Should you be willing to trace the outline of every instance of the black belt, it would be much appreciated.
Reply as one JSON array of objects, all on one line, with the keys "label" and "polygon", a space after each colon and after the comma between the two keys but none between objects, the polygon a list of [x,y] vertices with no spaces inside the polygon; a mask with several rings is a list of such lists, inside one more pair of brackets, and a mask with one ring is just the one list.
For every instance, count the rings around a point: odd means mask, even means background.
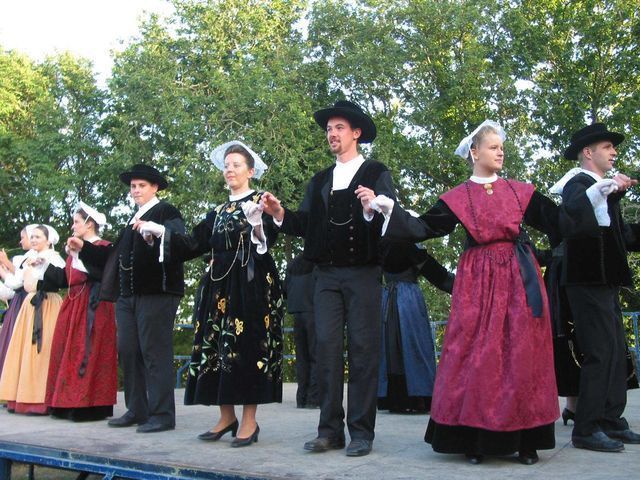
[{"label": "black belt", "polygon": [[524,285],[527,303],[532,310],[533,315],[538,318],[542,317],[543,311],[543,298],[538,277],[535,260],[529,246],[529,241],[524,241],[519,237],[515,243],[515,251],[517,260],[519,265],[520,275]]},{"label": "black belt", "polygon": [[40,353],[42,346],[43,321],[42,314],[42,305],[44,301],[47,297],[47,292],[38,290],[32,298],[30,302],[34,307],[34,318],[32,334],[32,344],[37,344],[37,353]]},{"label": "black belt", "polygon": [[[523,282],[527,303],[532,310],[534,317],[538,318],[542,317],[543,311],[543,298],[537,273],[536,263],[531,250],[529,246],[531,242],[521,234],[514,242],[514,252],[519,266],[520,276]],[[473,238],[469,236],[466,243],[465,248],[473,247],[490,244],[478,244]]]}]

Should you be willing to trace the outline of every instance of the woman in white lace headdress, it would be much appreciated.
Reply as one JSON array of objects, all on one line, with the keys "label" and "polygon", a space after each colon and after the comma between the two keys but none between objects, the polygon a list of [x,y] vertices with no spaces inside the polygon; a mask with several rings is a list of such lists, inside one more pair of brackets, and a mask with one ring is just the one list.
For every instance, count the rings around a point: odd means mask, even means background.
[{"label": "woman in white lace headdress", "polygon": [[[283,299],[276,266],[268,250],[276,240],[277,230],[271,217],[265,214],[257,203],[262,193],[251,188],[251,179],[260,177],[266,168],[258,154],[240,141],[232,141],[217,147],[211,155],[212,163],[222,172],[229,191],[228,199],[213,209],[188,235],[148,222],[140,223],[140,234],[162,236],[164,261],[171,259],[183,261],[211,253],[212,261],[202,287],[201,301],[196,307],[194,340],[185,393],[185,404],[218,405],[221,416],[212,428],[197,437],[204,441],[218,441],[227,433],[237,437],[230,446],[243,447],[257,442],[259,431],[256,417],[257,405],[282,401],[282,333]],[[237,419],[235,405],[242,405],[242,417]]]},{"label": "woman in white lace headdress", "polygon": [[[64,269],[50,264],[44,275],[44,284],[68,289],[57,320],[54,336],[48,377],[46,402],[53,416],[78,421],[100,420],[113,415],[113,406],[116,402],[117,384],[116,322],[113,303],[99,300],[102,270],[82,262],[76,252],[71,251]],[[100,227],[106,224],[106,216],[85,203],[80,202],[73,216],[73,236],[95,245],[106,246],[111,243],[99,237]]]},{"label": "woman in white lace headdress", "polygon": [[466,244],[457,267],[450,314],[435,382],[431,415],[425,438],[436,452],[466,454],[471,463],[480,463],[485,455],[502,455],[518,452],[518,461],[528,465],[538,462],[537,450],[554,448],[554,424],[559,415],[555,381],[548,305],[539,267],[522,232],[522,224],[528,225],[550,235],[557,236],[558,208],[553,202],[536,191],[533,185],[499,177],[504,161],[503,142],[506,134],[496,122],[487,121],[462,141],[456,153],[470,162],[474,171],[468,180],[441,195],[436,204],[416,219],[390,200],[381,202],[389,219],[385,237],[413,242],[448,235],[460,224],[466,233]]},{"label": "woman in white lace headdress", "polygon": [[52,339],[62,299],[56,292],[57,288],[48,291],[42,280],[46,269],[50,264],[63,267],[65,262],[53,248],[59,239],[57,232],[49,225],[35,225],[30,234],[31,247],[34,252],[26,261],[23,270],[23,284],[27,295],[18,314],[5,359],[5,366],[12,368],[4,368],[0,377],[0,401],[7,402],[10,410],[19,413],[42,414],[49,413],[45,402],[46,386]]}]

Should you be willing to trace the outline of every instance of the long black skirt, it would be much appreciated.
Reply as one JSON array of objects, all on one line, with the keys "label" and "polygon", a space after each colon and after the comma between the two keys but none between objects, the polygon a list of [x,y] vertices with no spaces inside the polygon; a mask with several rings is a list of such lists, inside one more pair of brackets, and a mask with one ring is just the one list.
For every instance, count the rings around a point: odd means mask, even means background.
[{"label": "long black skirt", "polygon": [[473,427],[461,426],[452,426],[440,424],[430,419],[425,435],[425,442],[431,444],[434,451],[440,453],[486,455],[508,455],[518,452],[529,452],[538,450],[553,449],[555,445],[555,427],[554,423],[534,428],[509,432],[491,431]]}]

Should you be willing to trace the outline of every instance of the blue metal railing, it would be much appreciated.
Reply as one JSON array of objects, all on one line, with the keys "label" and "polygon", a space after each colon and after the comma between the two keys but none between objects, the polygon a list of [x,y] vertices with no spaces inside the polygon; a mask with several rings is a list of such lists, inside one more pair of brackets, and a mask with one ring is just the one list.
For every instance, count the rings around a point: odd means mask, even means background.
[{"label": "blue metal railing", "polygon": [[[623,312],[623,317],[630,317],[632,322],[633,336],[633,341],[629,346],[636,356],[637,364],[640,365],[640,343],[639,326],[640,312]],[[182,376],[188,367],[191,356],[187,355],[175,355],[174,360],[181,363],[176,373],[176,388],[180,388],[182,383]],[[439,336],[437,331],[446,327],[447,321],[443,320],[440,321],[432,321],[430,322],[435,351],[436,359],[439,359],[441,351],[436,340]],[[193,329],[192,324],[179,324],[175,327],[186,329]],[[285,327],[283,331],[285,335],[293,333],[293,327]],[[295,360],[295,354],[285,354],[283,358]]]}]

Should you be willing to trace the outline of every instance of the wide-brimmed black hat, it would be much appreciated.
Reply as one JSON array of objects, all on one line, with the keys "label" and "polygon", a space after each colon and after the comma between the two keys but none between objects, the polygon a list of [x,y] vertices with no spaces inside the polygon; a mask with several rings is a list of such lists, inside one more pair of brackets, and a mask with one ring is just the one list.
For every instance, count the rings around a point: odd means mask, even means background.
[{"label": "wide-brimmed black hat", "polygon": [[604,123],[593,123],[574,133],[571,138],[571,143],[564,153],[564,158],[571,160],[576,160],[579,152],[585,147],[600,141],[609,140],[616,146],[624,140],[624,135],[619,133],[608,131]]},{"label": "wide-brimmed black hat", "polygon": [[377,132],[376,127],[373,121],[363,110],[360,106],[352,102],[344,100],[336,101],[334,106],[316,111],[313,115],[315,120],[319,126],[326,130],[327,124],[330,118],[337,117],[341,117],[347,119],[350,123],[352,128],[361,128],[361,135],[359,138],[359,143],[370,143],[376,138]]},{"label": "wide-brimmed black hat", "polygon": [[124,184],[129,185],[132,179],[139,179],[146,180],[154,184],[158,185],[158,190],[162,190],[168,187],[168,183],[165,177],[154,167],[144,164],[136,164],[128,171],[122,173],[118,176]]}]

